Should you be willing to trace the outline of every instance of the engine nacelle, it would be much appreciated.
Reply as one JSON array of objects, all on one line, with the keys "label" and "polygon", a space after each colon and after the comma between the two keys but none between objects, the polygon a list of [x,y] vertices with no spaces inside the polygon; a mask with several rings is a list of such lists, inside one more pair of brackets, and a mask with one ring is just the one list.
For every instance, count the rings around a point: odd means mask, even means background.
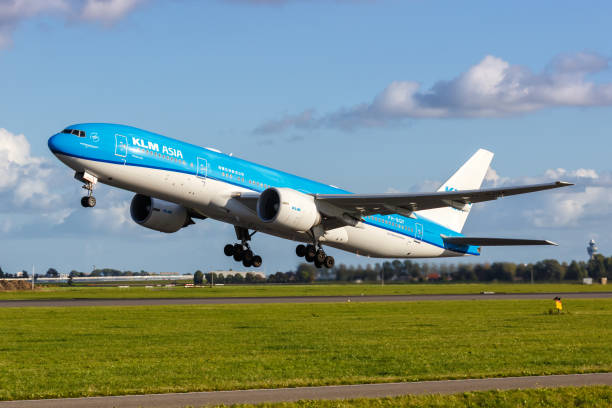
[{"label": "engine nacelle", "polygon": [[173,233],[193,222],[189,216],[186,208],[180,205],[140,194],[136,194],[131,201],[130,212],[132,219],[138,224],[144,227],[167,233]]},{"label": "engine nacelle", "polygon": [[321,222],[321,215],[318,210],[315,203],[314,197],[289,188],[276,188],[272,187],[265,190],[261,193],[257,203],[257,212],[258,216],[263,222],[273,224],[276,226],[294,231],[306,231],[317,225]]}]

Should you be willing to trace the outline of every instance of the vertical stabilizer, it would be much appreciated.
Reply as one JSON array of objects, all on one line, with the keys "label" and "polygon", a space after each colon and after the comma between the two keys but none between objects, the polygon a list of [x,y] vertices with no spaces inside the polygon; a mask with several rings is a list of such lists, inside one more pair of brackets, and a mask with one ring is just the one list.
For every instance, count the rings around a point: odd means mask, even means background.
[{"label": "vertical stabilizer", "polygon": [[[437,191],[473,190],[479,189],[483,181],[493,157],[493,153],[483,149],[479,149],[476,153],[455,172]],[[451,207],[438,208],[429,210],[418,211],[417,214],[457,232],[461,232],[471,209],[471,204],[465,209],[458,209]]]}]

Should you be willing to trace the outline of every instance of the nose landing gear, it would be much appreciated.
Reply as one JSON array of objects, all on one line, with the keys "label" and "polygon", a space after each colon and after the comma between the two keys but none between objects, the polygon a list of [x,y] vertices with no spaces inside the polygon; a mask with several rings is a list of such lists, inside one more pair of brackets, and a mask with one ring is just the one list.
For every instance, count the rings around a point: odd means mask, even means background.
[{"label": "nose landing gear", "polygon": [[236,262],[242,262],[244,267],[252,267],[259,268],[262,264],[262,259],[259,255],[255,255],[251,249],[248,242],[256,232],[256,231],[249,235],[248,229],[235,226],[236,234],[241,243],[231,244],[227,244],[224,248],[224,253],[227,257],[232,256]]},{"label": "nose landing gear", "polygon": [[86,208],[90,208],[96,206],[96,200],[93,195],[93,190],[97,181],[97,177],[87,172],[79,172],[75,173],[75,179],[76,179],[84,183],[82,188],[87,190],[87,196],[81,197],[81,205]]}]

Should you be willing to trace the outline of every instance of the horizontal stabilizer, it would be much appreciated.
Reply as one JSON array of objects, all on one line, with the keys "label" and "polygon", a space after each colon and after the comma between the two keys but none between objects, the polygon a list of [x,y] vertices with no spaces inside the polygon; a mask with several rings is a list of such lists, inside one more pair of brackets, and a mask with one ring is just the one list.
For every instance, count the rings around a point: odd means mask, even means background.
[{"label": "horizontal stabilizer", "polygon": [[521,239],[507,238],[498,238],[476,237],[450,237],[442,236],[442,239],[447,243],[457,245],[489,246],[510,246],[533,245],[552,245],[556,246],[559,244],[546,240]]}]

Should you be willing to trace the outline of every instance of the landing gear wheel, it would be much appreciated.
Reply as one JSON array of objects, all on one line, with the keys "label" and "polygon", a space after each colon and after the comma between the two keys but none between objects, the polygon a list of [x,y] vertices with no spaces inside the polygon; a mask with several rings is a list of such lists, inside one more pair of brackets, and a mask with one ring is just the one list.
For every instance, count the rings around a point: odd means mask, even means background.
[{"label": "landing gear wheel", "polygon": [[305,260],[308,262],[313,262],[315,259],[314,255],[311,254],[307,252],[305,256]]},{"label": "landing gear wheel", "polygon": [[234,253],[234,246],[231,244],[227,244],[224,248],[224,254],[227,256],[232,256]]},{"label": "landing gear wheel", "polygon": [[256,255],[255,255],[252,260],[252,265],[257,268],[261,266],[262,264],[262,259],[260,256]]},{"label": "landing gear wheel", "polygon": [[319,262],[315,257],[314,262],[314,264],[316,268],[321,268],[323,266],[321,262]]},{"label": "landing gear wheel", "polygon": [[96,201],[95,197],[91,196],[86,196],[81,198],[81,205],[86,208],[90,207],[94,207],[96,205]]},{"label": "landing gear wheel", "polygon": [[[305,256],[308,261],[308,262],[312,262],[316,255],[316,249],[314,245],[307,245],[306,248],[306,252]],[[310,260],[307,259],[311,258],[310,259]]]},{"label": "landing gear wheel", "polygon": [[330,269],[334,267],[335,261],[333,257],[331,256],[326,256],[324,260],[323,265],[328,269]]},{"label": "landing gear wheel", "polygon": [[304,257],[306,254],[306,246],[302,245],[304,244],[298,244],[296,248],[296,255],[299,257]]},{"label": "landing gear wheel", "polygon": [[234,252],[233,256],[234,260],[238,262],[242,261],[244,256],[244,252],[245,252],[241,245],[237,244],[235,245],[234,246]]},{"label": "landing gear wheel", "polygon": [[253,265],[252,264],[250,260],[247,260],[245,257],[242,262],[244,267],[249,268]]},{"label": "landing gear wheel", "polygon": [[245,261],[249,261],[247,262],[252,263],[253,258],[254,256],[253,252],[249,249],[248,248],[245,252],[244,250],[243,259]]},{"label": "landing gear wheel", "polygon": [[324,260],[325,260],[326,256],[325,252],[321,249],[320,249],[316,252],[315,259],[319,264],[323,264]]}]

